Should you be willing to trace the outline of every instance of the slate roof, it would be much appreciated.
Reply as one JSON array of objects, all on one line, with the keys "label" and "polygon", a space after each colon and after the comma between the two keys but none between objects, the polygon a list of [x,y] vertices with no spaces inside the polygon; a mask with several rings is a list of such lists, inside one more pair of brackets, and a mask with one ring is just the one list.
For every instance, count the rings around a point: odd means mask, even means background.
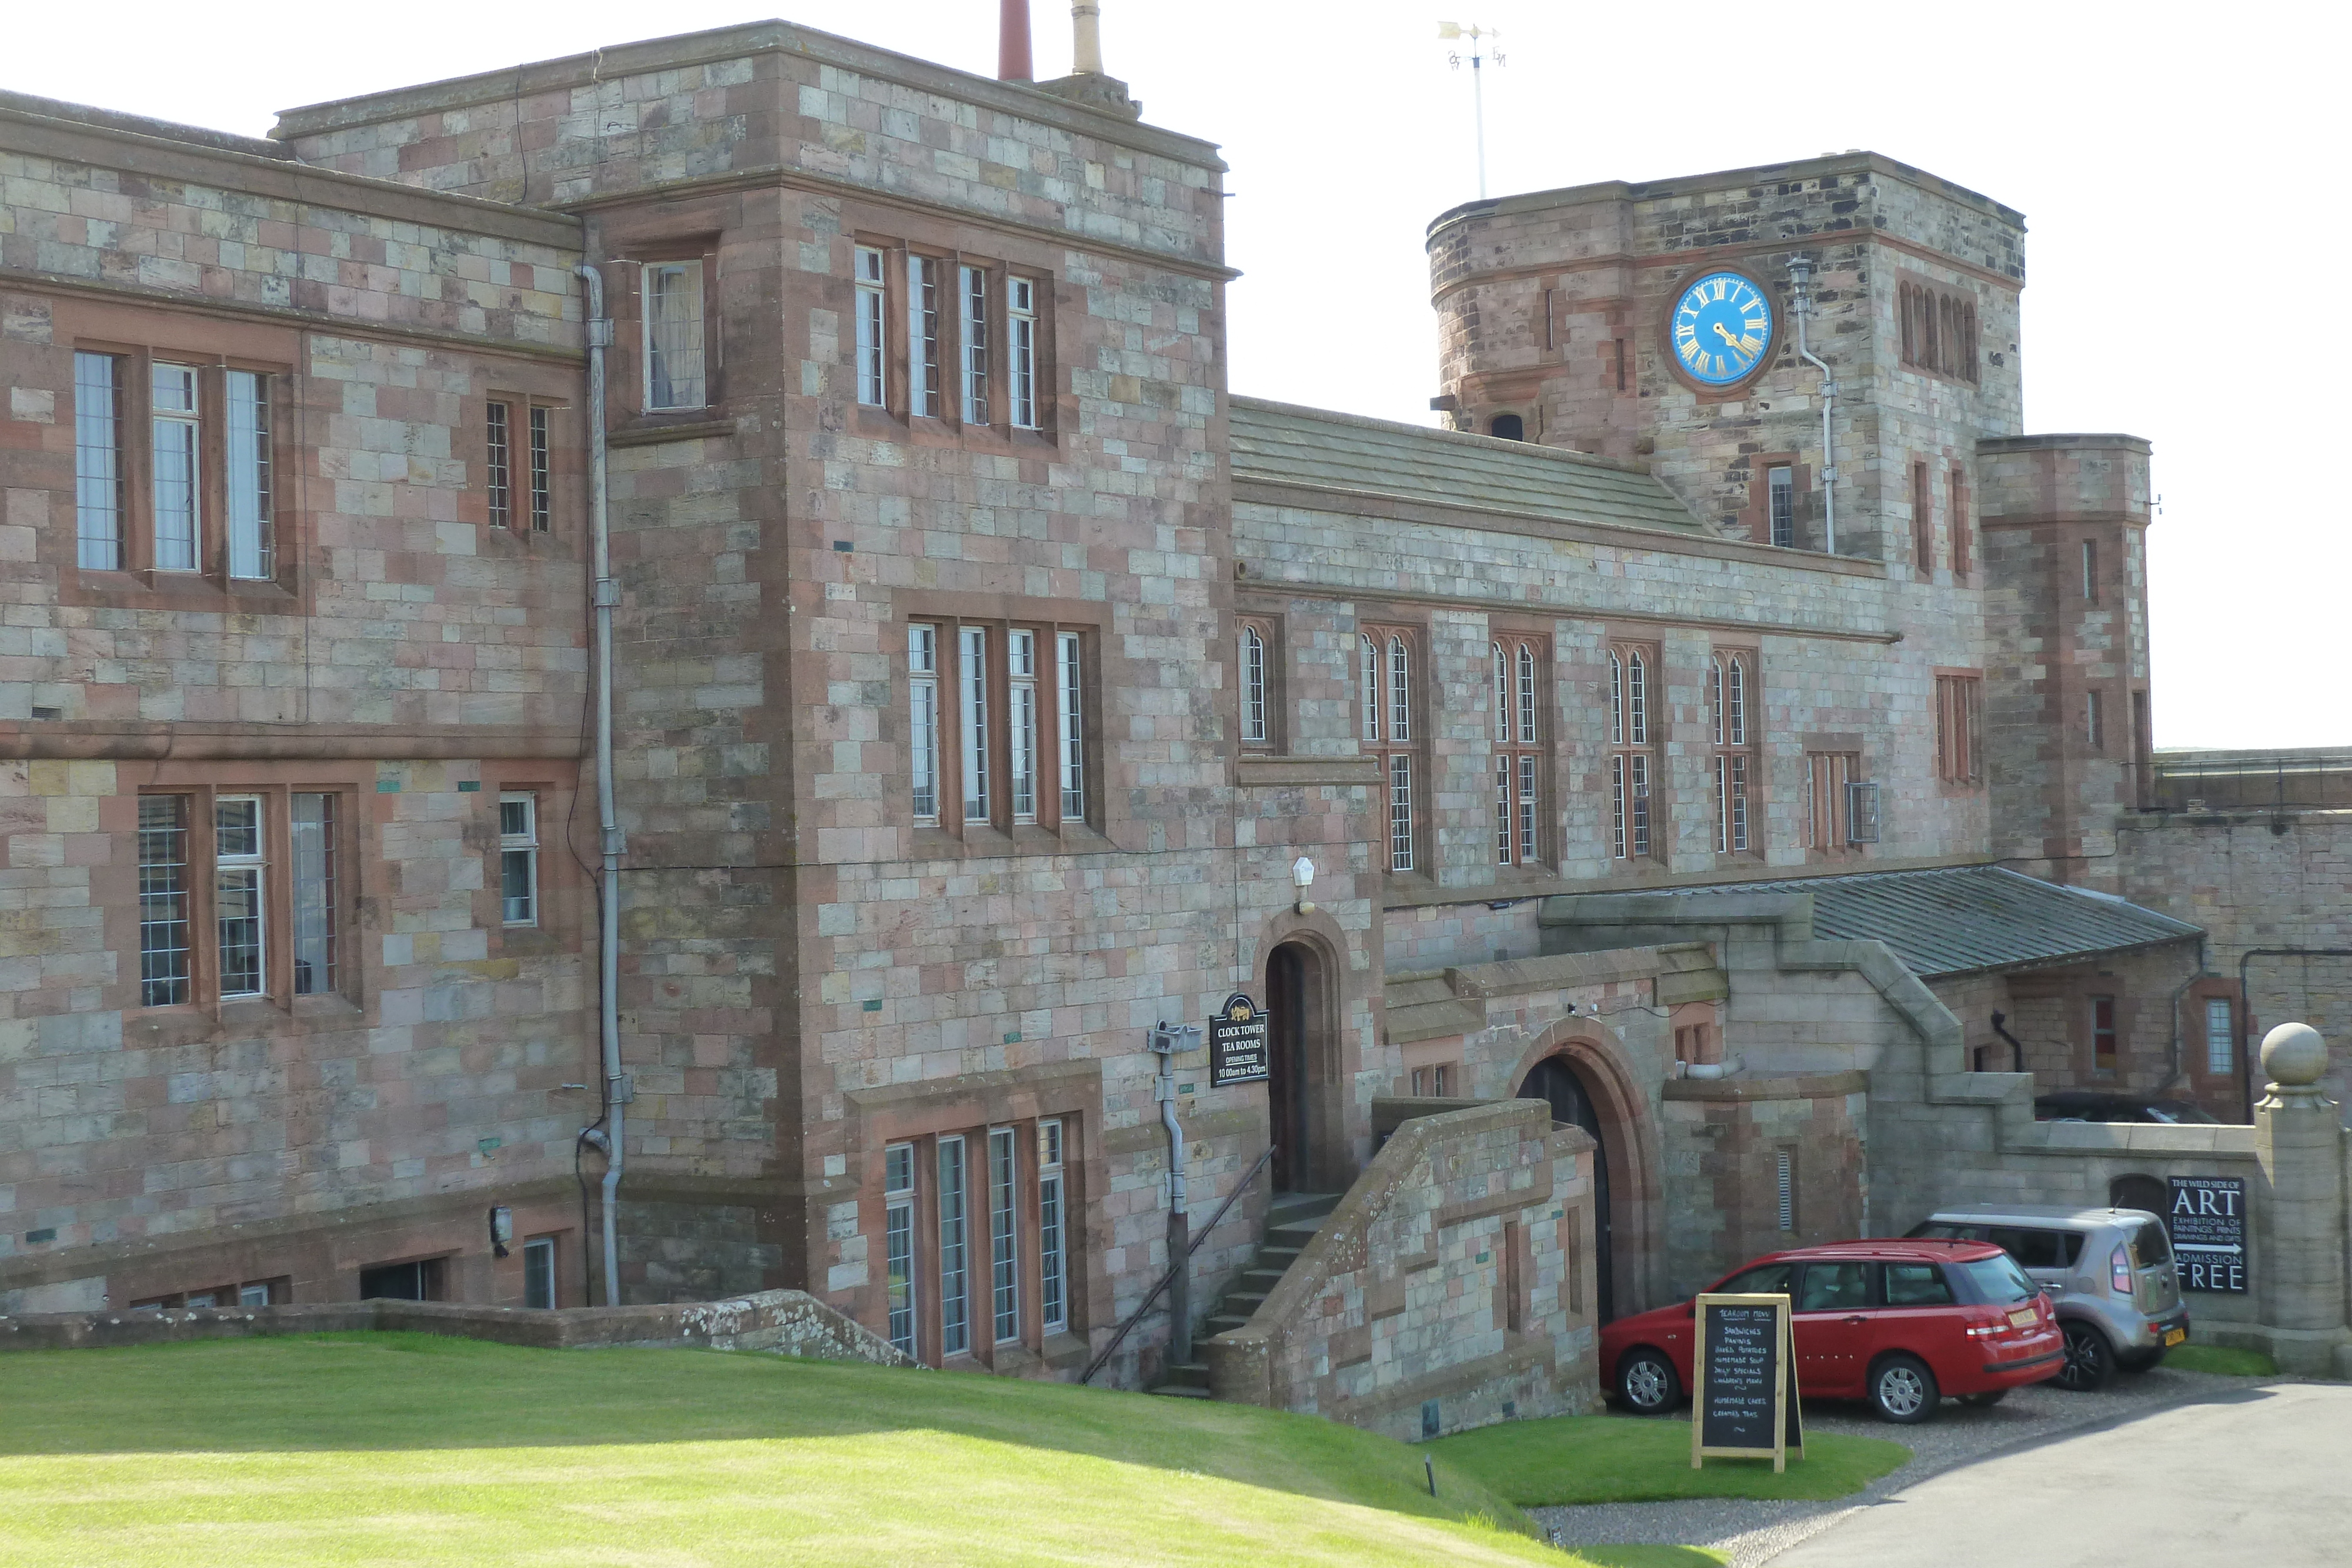
[{"label": "slate roof", "polygon": [[1660,479],[1602,458],[1553,447],[1376,420],[1236,396],[1229,401],[1232,459],[1235,479],[1334,487],[1433,505],[1473,507],[1525,517],[1714,537]]},{"label": "slate roof", "polygon": [[1693,897],[1761,892],[1805,892],[1814,895],[1814,934],[1825,939],[1881,939],[1923,979],[2068,960],[2200,936],[2200,928],[2110,895],[2042,882],[2001,867],[1976,866],[1719,885],[1681,891]]}]

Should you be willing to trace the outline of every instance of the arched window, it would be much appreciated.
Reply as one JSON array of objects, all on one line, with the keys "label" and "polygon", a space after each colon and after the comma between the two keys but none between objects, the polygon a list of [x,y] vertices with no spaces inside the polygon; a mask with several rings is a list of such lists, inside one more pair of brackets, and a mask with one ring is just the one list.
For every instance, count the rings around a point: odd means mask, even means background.
[{"label": "arched window", "polygon": [[1389,643],[1391,696],[1390,710],[1390,739],[1402,742],[1411,738],[1409,670],[1409,652],[1402,636],[1391,634]]},{"label": "arched window", "polygon": [[1718,658],[1710,662],[1708,676],[1708,708],[1711,740],[1717,745],[1723,744],[1725,737],[1725,671],[1722,660]]},{"label": "arched window", "polygon": [[1712,764],[1716,847],[1718,853],[1744,854],[1751,851],[1749,784],[1755,769],[1755,758],[1748,747],[1748,653],[1717,652],[1711,660],[1709,675],[1710,728],[1714,750]]},{"label": "arched window", "polygon": [[1493,724],[1495,739],[1501,742],[1509,742],[1513,732],[1512,707],[1512,690],[1506,653],[1501,644],[1497,643],[1490,644],[1494,683],[1494,703]]},{"label": "arched window", "polygon": [[1748,743],[1746,672],[1744,661],[1735,656],[1728,664],[1726,691],[1727,741],[1732,746],[1744,746]]},{"label": "arched window", "polygon": [[1361,740],[1375,743],[1381,738],[1380,718],[1381,707],[1381,662],[1377,645],[1370,634],[1360,637],[1360,678]]},{"label": "arched window", "polygon": [[1496,438],[1516,441],[1525,440],[1523,419],[1517,413],[1503,413],[1494,417],[1490,423],[1489,434]]},{"label": "arched window", "polygon": [[1650,789],[1655,759],[1649,747],[1647,714],[1652,653],[1641,646],[1621,645],[1609,649],[1612,754],[1609,761],[1611,856],[1620,860],[1646,859],[1652,854]]},{"label": "arched window", "polygon": [[1519,692],[1518,713],[1518,738],[1522,745],[1534,745],[1537,739],[1536,659],[1531,644],[1521,643],[1517,651]]},{"label": "arched window", "polygon": [[1245,743],[1264,744],[1268,738],[1265,641],[1259,628],[1245,624],[1243,634],[1243,737]]}]

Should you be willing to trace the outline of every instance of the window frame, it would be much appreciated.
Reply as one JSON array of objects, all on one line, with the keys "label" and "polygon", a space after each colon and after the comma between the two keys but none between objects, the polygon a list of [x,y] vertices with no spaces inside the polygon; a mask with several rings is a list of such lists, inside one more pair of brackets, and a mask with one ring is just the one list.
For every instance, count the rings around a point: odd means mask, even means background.
[{"label": "window frame", "polygon": [[1286,664],[1279,616],[1252,612],[1236,616],[1237,732],[1242,748],[1255,755],[1281,752],[1286,740]]},{"label": "window frame", "polygon": [[[557,1233],[526,1237],[520,1250],[523,1262],[525,1310],[555,1310],[561,1307],[562,1285],[560,1239]],[[534,1253],[543,1257],[547,1300],[543,1304],[532,1299],[535,1281],[533,1270]]]},{"label": "window frame", "polygon": [[1930,466],[1925,459],[1916,459],[1911,463],[1910,487],[1915,578],[1920,580],[1932,580],[1936,568],[1933,488]]},{"label": "window frame", "polygon": [[[541,881],[540,791],[528,789],[502,789],[497,796],[499,839],[499,911],[500,926],[509,931],[542,928],[543,925]],[[528,889],[529,914],[520,920],[511,915],[511,897],[506,890],[509,856],[523,855]],[[509,804],[522,804],[526,812],[526,831],[517,833],[507,829],[506,810]]]},{"label": "window frame", "polygon": [[[898,723],[905,727],[899,803],[913,829],[971,839],[977,833],[1062,835],[1097,826],[1100,792],[1093,787],[1101,739],[1091,721],[1101,628],[1043,616],[980,617],[911,609],[907,616]],[[927,741],[933,760],[936,811],[919,812],[920,764]],[[1028,703],[1028,804],[1022,800],[1022,702]],[[1013,650],[1025,638],[1032,653],[1027,672],[1014,670]],[[919,640],[929,632],[933,667],[919,667]],[[931,703],[931,728],[924,725],[926,698]],[[975,781],[985,789],[980,797],[970,792]],[[952,695],[952,711],[938,707]]]},{"label": "window frame", "polygon": [[[132,821],[129,902],[121,941],[131,961],[121,966],[124,1012],[161,1018],[177,1013],[210,1016],[224,1007],[267,1005],[297,1013],[353,1005],[358,971],[358,914],[363,888],[352,857],[358,836],[355,784],[237,780],[233,771],[226,777],[164,779],[139,787]],[[303,876],[294,827],[295,804],[308,798],[324,798],[325,930],[318,935],[326,959],[324,982],[301,987]],[[222,904],[232,877],[252,876],[258,963],[257,988],[228,990]],[[148,930],[148,898],[169,896],[179,900],[180,974],[154,978],[177,981],[177,995],[152,1000]],[[148,894],[147,820],[151,801],[178,800],[179,875],[176,892]],[[224,846],[220,808],[236,801],[254,801],[258,816],[257,835],[250,851]]]},{"label": "window frame", "polygon": [[[630,262],[636,271],[640,374],[639,412],[648,416],[697,413],[715,407],[715,334],[712,330],[709,257],[698,251],[691,255],[650,256]],[[693,324],[693,401],[656,402],[656,326],[654,312],[656,274],[673,269],[694,279],[692,310],[682,319]],[[683,382],[684,377],[671,377],[673,386]]]},{"label": "window frame", "polygon": [[1491,862],[1496,869],[1545,867],[1549,862],[1550,837],[1548,810],[1554,683],[1549,641],[1538,632],[1491,626],[1488,659],[1490,671],[1489,765],[1492,791]]},{"label": "window frame", "polygon": [[1717,856],[1749,861],[1762,857],[1764,851],[1756,805],[1761,767],[1755,717],[1760,650],[1745,644],[1717,644],[1710,650],[1706,680],[1706,734],[1711,751],[1710,770],[1714,844]]},{"label": "window frame", "polygon": [[1940,668],[1934,670],[1936,771],[1939,783],[1948,790],[1976,790],[1983,787],[1983,673],[1976,670]]},{"label": "window frame", "polygon": [[1657,643],[1625,638],[1612,638],[1603,653],[1607,727],[1605,858],[1630,870],[1644,863],[1664,863],[1666,832],[1660,808],[1657,696],[1663,689]]},{"label": "window frame", "polygon": [[879,245],[854,242],[852,261],[853,303],[851,336],[856,404],[886,411],[890,407],[891,377],[890,372],[891,350],[887,250]]},{"label": "window frame", "polygon": [[1811,859],[1841,859],[1854,856],[1867,841],[1856,841],[1851,836],[1853,831],[1852,785],[1871,782],[1864,775],[1864,755],[1858,745],[1847,744],[1843,739],[1827,745],[1807,744],[1805,750],[1807,804],[1801,844]]},{"label": "window frame", "polygon": [[2084,1014],[2090,1077],[2110,1079],[2120,1077],[2123,1051],[2123,1023],[2121,999],[2117,995],[2106,993],[2085,994]]},{"label": "window frame", "polygon": [[1421,848],[1426,817],[1423,752],[1426,726],[1421,721],[1422,683],[1415,680],[1424,632],[1405,624],[1362,622],[1359,626],[1358,708],[1360,727],[1360,753],[1375,758],[1385,786],[1388,851],[1384,869],[1388,874],[1421,874]]}]

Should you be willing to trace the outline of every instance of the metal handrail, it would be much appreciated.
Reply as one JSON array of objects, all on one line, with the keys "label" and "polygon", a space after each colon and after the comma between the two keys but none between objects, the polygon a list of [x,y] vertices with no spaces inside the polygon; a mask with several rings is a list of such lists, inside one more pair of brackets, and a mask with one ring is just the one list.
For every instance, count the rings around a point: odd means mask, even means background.
[{"label": "metal handrail", "polygon": [[1140,1303],[1121,1324],[1108,1344],[1096,1356],[1082,1374],[1080,1383],[1084,1385],[1108,1361],[1138,1322],[1144,1316],[1181,1270],[1187,1266],[1192,1256],[1223,1220],[1229,1209],[1274,1156],[1276,1149],[1270,1145],[1219,1206],[1208,1224],[1193,1237],[1181,1258],[1173,1261]]}]

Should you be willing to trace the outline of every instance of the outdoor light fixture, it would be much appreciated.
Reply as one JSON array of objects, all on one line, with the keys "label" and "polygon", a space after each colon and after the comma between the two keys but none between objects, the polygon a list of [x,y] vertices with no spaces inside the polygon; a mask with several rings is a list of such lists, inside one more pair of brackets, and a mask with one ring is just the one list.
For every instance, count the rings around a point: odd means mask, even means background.
[{"label": "outdoor light fixture", "polygon": [[1291,878],[1298,895],[1295,906],[1295,912],[1300,915],[1311,914],[1317,906],[1306,897],[1315,881],[1316,868],[1310,858],[1301,855],[1295,861],[1291,869]]}]

